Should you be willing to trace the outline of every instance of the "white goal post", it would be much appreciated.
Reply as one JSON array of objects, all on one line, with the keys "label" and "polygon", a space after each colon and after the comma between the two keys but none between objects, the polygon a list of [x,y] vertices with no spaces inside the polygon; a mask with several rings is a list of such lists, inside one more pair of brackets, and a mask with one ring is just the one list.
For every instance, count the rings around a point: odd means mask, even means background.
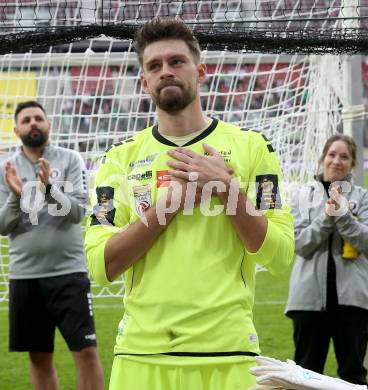
[{"label": "white goal post", "polygon": [[[16,148],[17,142],[12,132],[14,108],[18,102],[37,99],[45,108],[52,123],[52,143],[79,151],[89,168],[91,188],[99,156],[113,143],[132,135],[155,121],[155,112],[149,97],[142,92],[139,80],[140,71],[129,39],[121,40],[103,36],[81,42],[52,47],[46,50],[32,50],[21,53],[0,54],[0,160],[4,159]],[[208,76],[201,92],[203,107],[207,114],[237,124],[242,127],[262,131],[271,141],[281,161],[285,193],[290,194],[295,186],[312,178],[317,168],[317,160],[325,140],[340,127],[342,115],[348,104],[344,97],[343,56],[251,54],[243,51],[218,50],[213,42],[208,50],[203,50],[203,61],[207,64]],[[302,18],[307,20],[300,29],[318,26],[327,30],[339,23],[340,1],[310,0],[308,3],[323,6],[310,8],[301,6],[298,1],[282,2],[229,0],[205,1],[112,1],[107,2],[83,0],[72,1],[58,0],[0,0],[0,26],[9,30],[27,31],[30,37],[45,26],[80,26],[101,22],[101,15],[110,15],[112,23],[122,18],[133,22],[153,15],[144,14],[144,5],[151,4],[156,15],[167,9],[172,16],[183,16],[192,23],[199,23],[202,16],[218,26],[225,21],[230,28],[247,21],[247,28],[272,28],[270,20],[278,22],[286,16],[290,19],[281,26],[301,25]],[[0,241],[0,301],[6,300],[8,292],[8,240],[3,237]],[[94,297],[120,296],[123,292],[123,282],[117,281],[108,289],[93,285]],[[102,5],[108,3],[113,7],[106,10]],[[294,24],[289,21],[294,19],[298,20]],[[287,3],[287,9],[281,8]]]}]

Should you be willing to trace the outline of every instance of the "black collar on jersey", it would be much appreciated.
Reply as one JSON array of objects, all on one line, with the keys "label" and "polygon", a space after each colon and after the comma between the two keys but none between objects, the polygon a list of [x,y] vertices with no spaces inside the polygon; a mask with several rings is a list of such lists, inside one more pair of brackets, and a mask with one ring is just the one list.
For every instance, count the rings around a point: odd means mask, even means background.
[{"label": "black collar on jersey", "polygon": [[[187,146],[191,145],[203,139],[213,132],[219,122],[214,117],[211,123],[203,132],[187,143],[182,146]],[[152,134],[157,141],[166,145],[175,147],[179,146],[167,139],[162,135],[159,133],[158,129],[158,125],[154,125],[152,128]]]}]

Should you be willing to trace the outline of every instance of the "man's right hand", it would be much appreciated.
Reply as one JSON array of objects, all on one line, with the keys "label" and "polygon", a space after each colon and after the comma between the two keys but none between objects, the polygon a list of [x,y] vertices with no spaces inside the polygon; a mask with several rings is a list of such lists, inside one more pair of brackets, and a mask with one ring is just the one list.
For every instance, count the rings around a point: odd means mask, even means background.
[{"label": "man's right hand", "polygon": [[21,197],[21,195],[23,184],[21,180],[17,174],[15,167],[8,161],[5,164],[5,179],[8,185],[11,190],[17,197]]}]

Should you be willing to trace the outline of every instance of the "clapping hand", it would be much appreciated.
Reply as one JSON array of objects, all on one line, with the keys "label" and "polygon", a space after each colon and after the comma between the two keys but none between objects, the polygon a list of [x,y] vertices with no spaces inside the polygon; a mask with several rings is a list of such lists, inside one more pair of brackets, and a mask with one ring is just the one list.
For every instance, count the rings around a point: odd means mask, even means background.
[{"label": "clapping hand", "polygon": [[5,179],[10,189],[17,197],[21,197],[21,196],[23,185],[22,181],[17,174],[15,167],[8,161],[5,164]]},{"label": "clapping hand", "polygon": [[335,215],[336,211],[340,209],[342,201],[342,190],[340,186],[333,186],[329,191],[329,197],[327,201],[325,207],[325,213],[331,216]]},{"label": "clapping hand", "polygon": [[42,158],[38,159],[39,167],[37,175],[41,183],[43,183],[46,187],[49,183],[49,172],[50,170],[49,163],[46,159]]}]

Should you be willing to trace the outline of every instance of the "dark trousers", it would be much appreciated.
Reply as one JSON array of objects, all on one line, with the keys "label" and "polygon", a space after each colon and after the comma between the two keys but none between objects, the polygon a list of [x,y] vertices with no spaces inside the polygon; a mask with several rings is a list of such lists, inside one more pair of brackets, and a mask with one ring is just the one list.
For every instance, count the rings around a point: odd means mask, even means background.
[{"label": "dark trousers", "polygon": [[348,306],[337,306],[324,312],[306,311],[297,311],[289,312],[288,316],[292,318],[294,328],[295,362],[303,367],[317,372],[322,374],[327,357],[330,341],[332,338],[334,346],[338,366],[338,376],[342,379],[355,384],[367,385],[367,371],[363,364],[367,347],[368,337],[368,311],[359,308]]}]

